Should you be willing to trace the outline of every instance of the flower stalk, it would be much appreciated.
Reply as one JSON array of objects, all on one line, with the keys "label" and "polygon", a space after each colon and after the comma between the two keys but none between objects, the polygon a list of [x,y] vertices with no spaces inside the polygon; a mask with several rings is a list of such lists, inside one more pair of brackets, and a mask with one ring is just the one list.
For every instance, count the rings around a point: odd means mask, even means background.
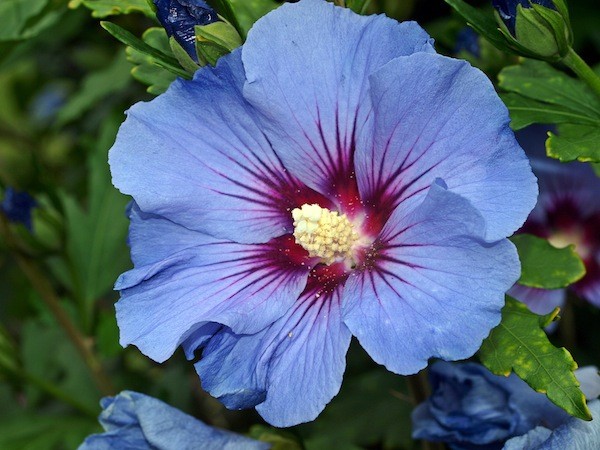
[{"label": "flower stalk", "polygon": [[600,96],[600,78],[578,54],[577,54],[571,47],[562,62],[577,74],[580,79],[588,84],[588,85],[599,98]]},{"label": "flower stalk", "polygon": [[58,323],[63,329],[76,348],[89,370],[94,381],[102,395],[112,395],[115,391],[99,360],[91,349],[87,339],[81,333],[71,320],[60,304],[59,298],[48,279],[33,261],[20,252],[6,217],[0,213],[0,233],[4,238],[7,246],[12,252],[18,265],[27,277]]}]

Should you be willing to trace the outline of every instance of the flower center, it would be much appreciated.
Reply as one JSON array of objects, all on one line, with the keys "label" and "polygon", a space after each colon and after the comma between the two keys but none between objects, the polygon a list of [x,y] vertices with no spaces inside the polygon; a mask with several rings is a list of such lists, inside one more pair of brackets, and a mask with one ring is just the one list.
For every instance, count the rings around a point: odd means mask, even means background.
[{"label": "flower center", "polygon": [[591,255],[591,250],[588,245],[585,244],[583,234],[580,230],[567,232],[559,231],[551,235],[548,239],[550,244],[557,248],[564,248],[571,244],[575,245],[575,249],[576,251],[582,259],[586,259]]},{"label": "flower center", "polygon": [[352,224],[345,214],[340,215],[335,211],[331,211],[316,204],[303,204],[301,208],[295,208],[292,212],[294,230],[293,234],[297,243],[309,252],[309,256],[322,258],[325,264],[332,264],[335,260],[350,257],[352,248],[359,237]]}]

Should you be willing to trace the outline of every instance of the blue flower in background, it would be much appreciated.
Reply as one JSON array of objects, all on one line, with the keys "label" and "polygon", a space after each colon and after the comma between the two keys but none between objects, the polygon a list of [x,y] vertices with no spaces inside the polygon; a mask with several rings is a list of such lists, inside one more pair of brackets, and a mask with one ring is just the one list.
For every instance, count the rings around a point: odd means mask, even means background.
[{"label": "blue flower in background", "polygon": [[[512,437],[523,435],[539,426],[547,430],[552,430],[569,421],[571,416],[550,402],[546,396],[536,392],[514,374],[507,377],[497,376],[488,371],[484,366],[475,363],[455,364],[439,362],[431,366],[429,370],[432,392],[430,398],[415,409],[412,414],[413,428],[413,438],[447,443],[452,449],[489,450],[502,448],[505,442]],[[595,399],[600,392],[600,378],[595,367],[586,367],[575,371],[586,398]],[[568,446],[556,448],[572,448]]]},{"label": "blue flower in background", "polygon": [[[545,157],[544,143],[547,136],[548,127],[534,126],[517,133],[517,137],[531,159],[533,169],[539,180],[540,192],[537,204],[520,231],[548,239],[550,243],[559,248],[574,244],[586,267],[586,275],[580,280],[569,287],[573,292],[600,308],[600,236],[598,232],[600,228],[600,181],[589,164],[576,162],[564,163]],[[531,310],[539,314],[545,314],[564,303],[566,293],[565,289],[549,290],[531,288],[516,284],[509,293],[516,298],[526,303]]]},{"label": "blue flower in background", "polygon": [[550,402],[545,395],[536,392],[514,374],[508,377],[495,376],[483,366],[475,363],[455,364],[439,362],[430,367],[429,372],[432,390],[432,395],[427,401],[419,405],[412,413],[413,427],[413,438],[445,442],[453,449],[499,449],[508,438],[521,435],[541,424],[545,424],[549,427],[555,426],[565,419],[566,414]]},{"label": "blue flower in background", "polygon": [[101,404],[103,410],[99,417],[100,423],[106,432],[89,436],[79,448],[79,450],[112,450],[116,449],[157,450],[191,450],[195,449],[212,450],[264,450],[271,448],[269,444],[253,440],[240,435],[212,427],[154,398],[133,391],[124,391],[116,396],[103,398]]},{"label": "blue flower in background", "polygon": [[521,226],[535,202],[537,187],[527,160],[510,129],[508,113],[486,76],[466,63],[436,54],[426,33],[415,22],[400,23],[382,16],[360,16],[321,0],[306,0],[284,5],[257,22],[243,47],[220,59],[218,66],[200,69],[192,81],[177,80],[164,95],[131,108],[109,156],[114,185],[135,199],[131,212],[130,243],[134,268],[116,281],[122,296],[116,307],[122,346],[133,344],[155,361],[165,361],[181,345],[190,359],[202,355],[196,365],[204,388],[231,409],[255,407],[266,420],[279,427],[313,420],[339,390],[345,367],[345,355],[353,334],[374,360],[396,373],[413,374],[426,366],[430,357],[452,360],[470,357],[499,320],[505,292],[519,276],[519,262],[513,245],[505,238]]},{"label": "blue flower in background", "polygon": [[469,53],[478,58],[481,54],[481,49],[479,41],[479,36],[472,28],[468,27],[463,27],[459,32],[457,36],[454,50],[455,54],[465,51]]},{"label": "blue flower in background", "polygon": [[22,223],[30,230],[32,229],[32,209],[38,204],[29,193],[17,191],[11,187],[7,187],[4,193],[4,197],[0,206],[2,211],[11,222]]},{"label": "blue flower in background", "polygon": [[174,36],[177,41],[196,62],[197,60],[195,45],[195,34],[194,27],[197,25],[206,25],[215,22],[219,20],[216,12],[203,0],[153,0],[157,9],[156,13],[158,19],[165,29],[169,37]]},{"label": "blue flower in background", "polygon": [[588,404],[593,420],[588,422],[574,417],[570,417],[561,425],[553,430],[541,426],[534,429],[522,436],[513,438],[506,442],[502,450],[559,450],[563,449],[574,450],[598,450],[600,443],[600,400],[594,400]]},{"label": "blue flower in background", "polygon": [[514,34],[516,25],[517,7],[519,4],[524,8],[531,8],[531,4],[537,4],[548,8],[555,9],[554,5],[552,0],[492,0],[492,4],[499,14],[510,31]]}]

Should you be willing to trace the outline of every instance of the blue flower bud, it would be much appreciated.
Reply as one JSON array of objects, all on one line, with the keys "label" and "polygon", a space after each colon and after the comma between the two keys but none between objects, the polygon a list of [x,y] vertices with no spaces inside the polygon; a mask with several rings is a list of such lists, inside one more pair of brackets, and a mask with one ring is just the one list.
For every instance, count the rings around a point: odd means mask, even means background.
[{"label": "blue flower bud", "polygon": [[37,204],[34,198],[28,192],[20,192],[10,187],[5,190],[3,202],[0,205],[0,209],[11,222],[24,224],[30,231],[32,227],[32,219],[31,214],[32,210]]},{"label": "blue flower bud", "polygon": [[169,37],[173,36],[177,41],[195,61],[198,61],[195,48],[195,36],[194,27],[198,25],[206,25],[215,22],[219,20],[216,12],[203,0],[153,0],[157,9],[156,13],[158,19],[166,31]]}]

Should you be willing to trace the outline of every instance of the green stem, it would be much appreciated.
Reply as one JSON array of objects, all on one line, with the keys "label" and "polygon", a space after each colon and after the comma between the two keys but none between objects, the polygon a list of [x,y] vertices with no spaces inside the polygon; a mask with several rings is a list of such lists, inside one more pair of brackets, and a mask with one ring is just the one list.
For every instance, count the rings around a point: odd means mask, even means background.
[{"label": "green stem", "polygon": [[600,99],[600,78],[574,50],[570,49],[566,57],[561,61],[577,74],[580,79],[586,82]]},{"label": "green stem", "polygon": [[112,395],[115,391],[100,362],[92,350],[90,345],[89,338],[84,337],[61,306],[59,297],[54,290],[51,283],[34,261],[22,254],[18,246],[5,216],[0,213],[0,233],[5,239],[7,246],[12,252],[20,268],[28,278],[34,288],[48,307],[58,323],[63,329],[81,356],[88,368],[98,388],[103,395]]},{"label": "green stem", "polygon": [[20,371],[18,374],[24,379],[41,390],[61,401],[69,405],[94,419],[96,419],[98,412],[91,408],[90,408],[49,382],[28,372]]}]

